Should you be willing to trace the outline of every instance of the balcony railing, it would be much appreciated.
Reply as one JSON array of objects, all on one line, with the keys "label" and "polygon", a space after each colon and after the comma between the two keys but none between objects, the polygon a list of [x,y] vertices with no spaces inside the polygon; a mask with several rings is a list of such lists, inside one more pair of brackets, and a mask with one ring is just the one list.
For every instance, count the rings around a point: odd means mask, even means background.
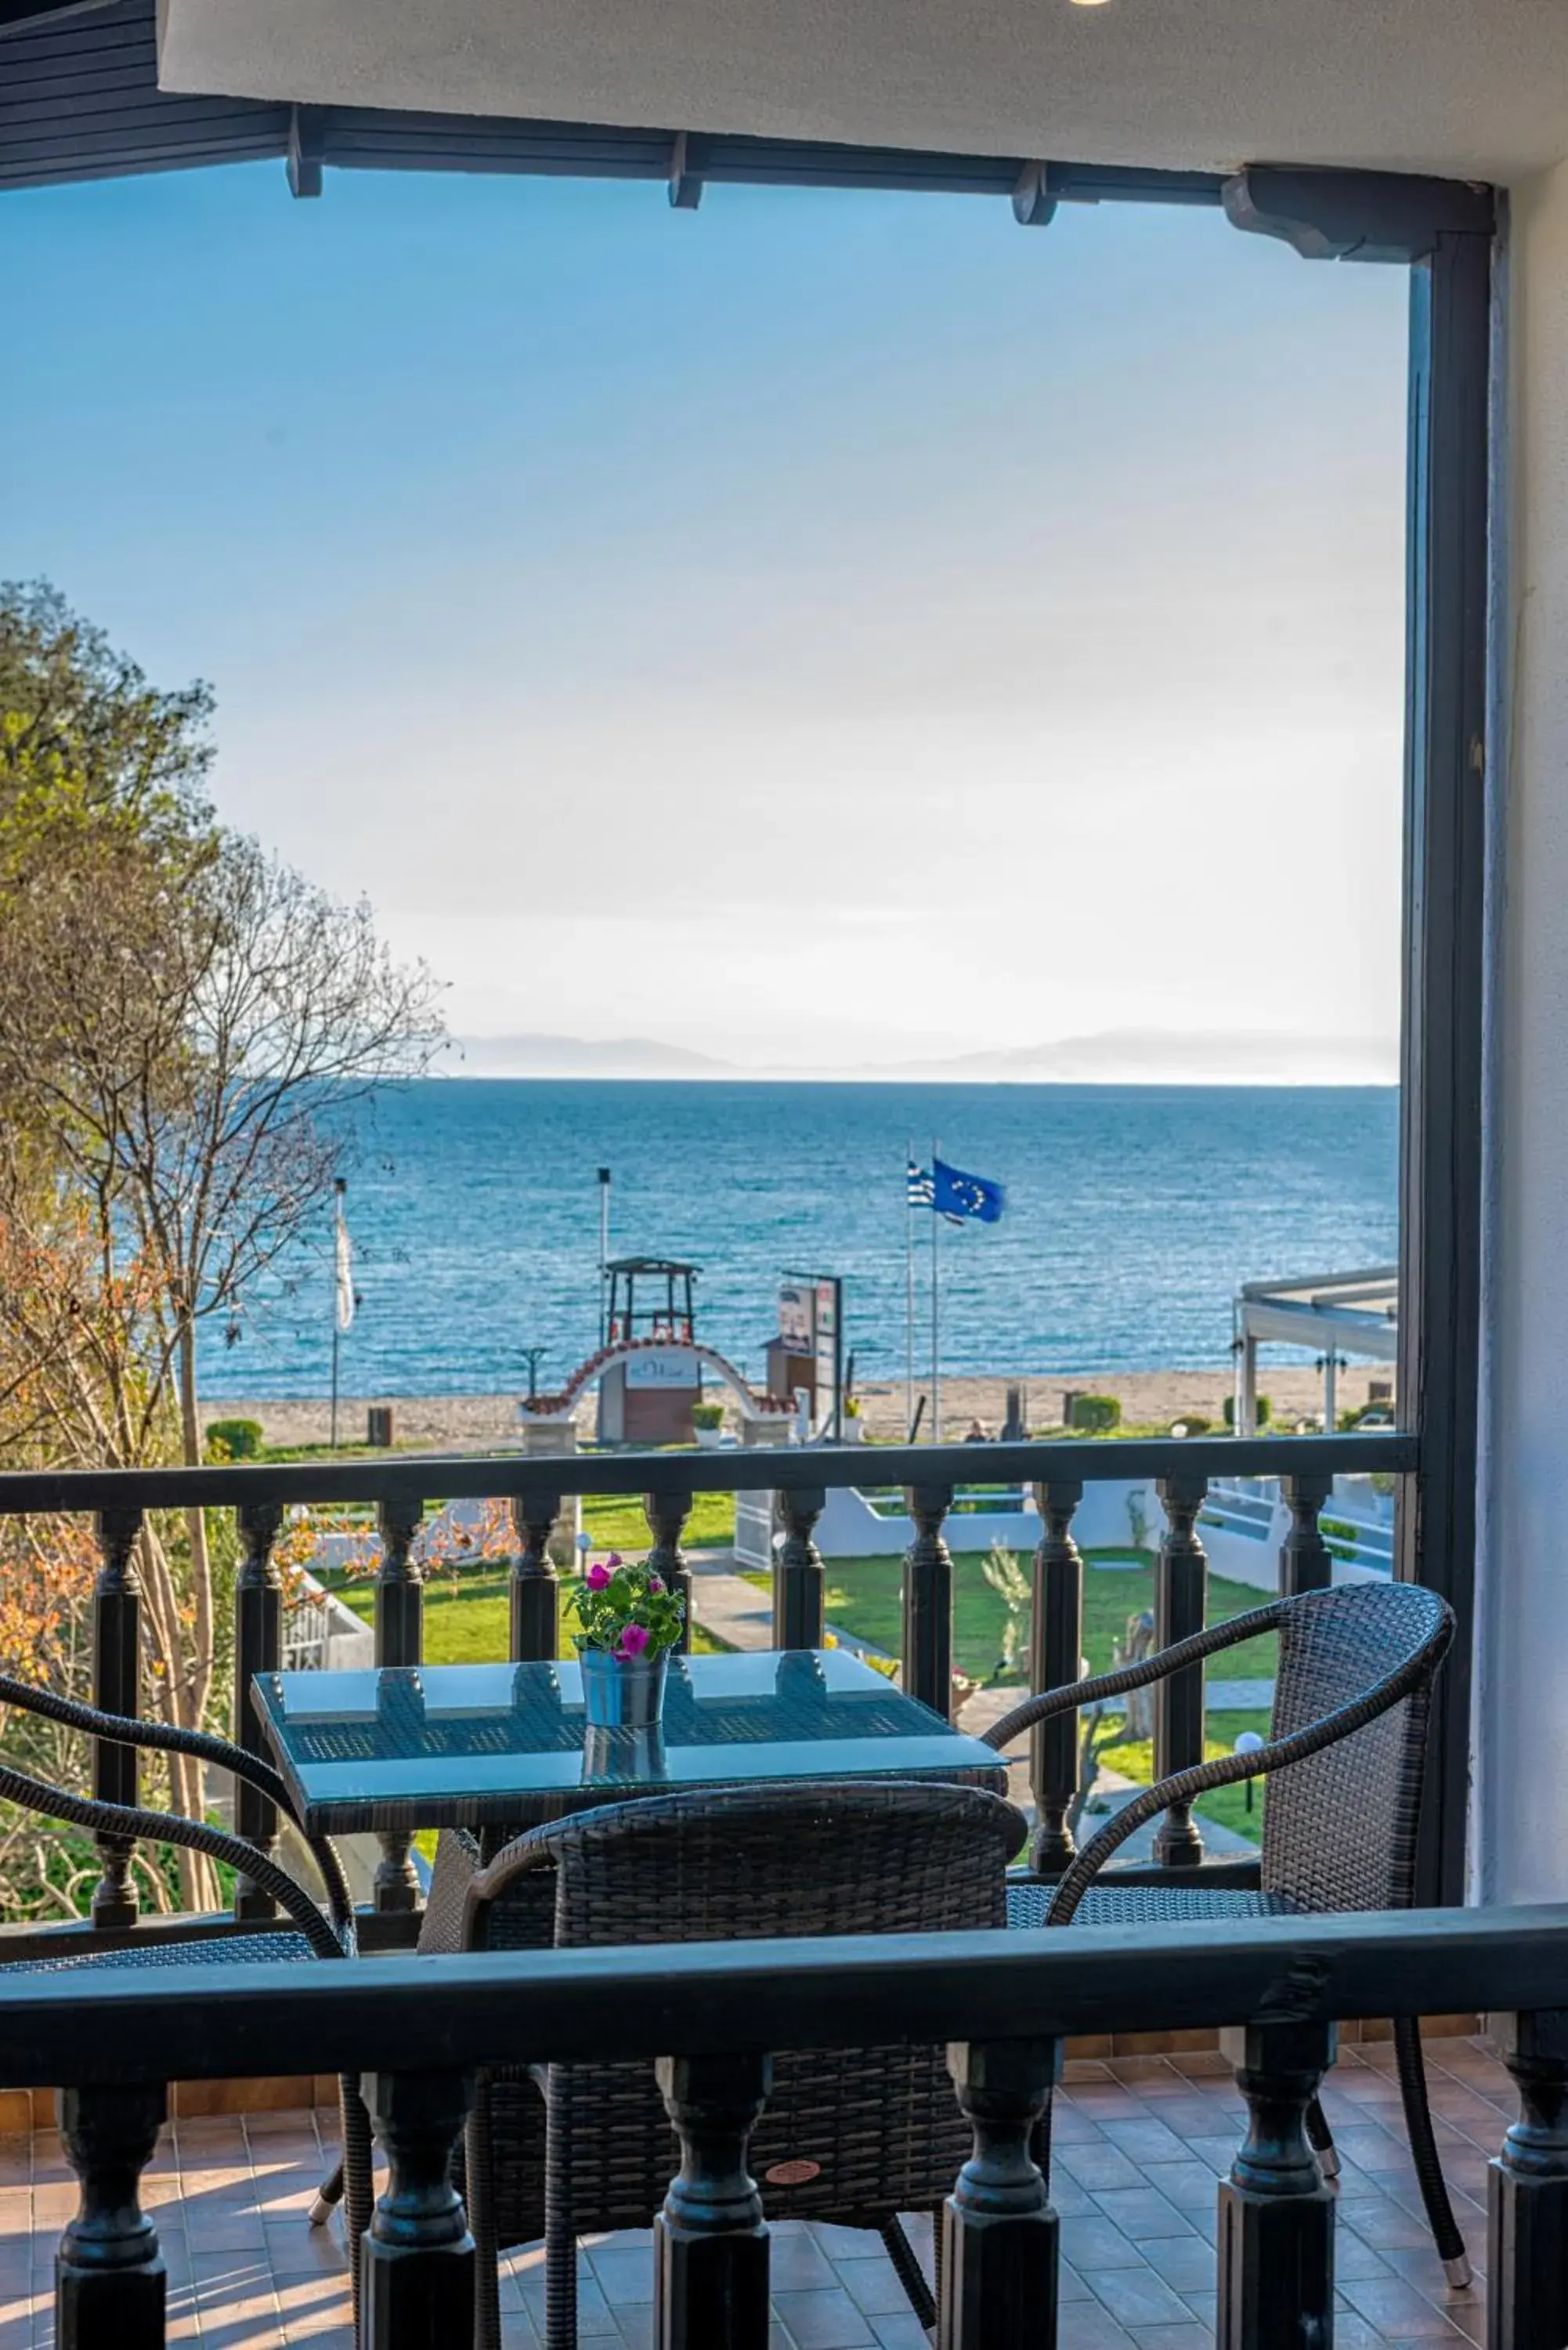
[{"label": "balcony railing", "polygon": [[475,2252],[453,2180],[454,2158],[480,2069],[588,2060],[655,2064],[680,2154],[655,2231],[655,2339],[659,2350],[763,2350],[768,2340],[769,2234],[747,2166],[748,2137],[768,2097],[771,2056],[787,2049],[941,2043],[974,2144],[942,2212],[940,2350],[1054,2350],[1058,2226],[1031,2144],[1069,2034],[1220,2025],[1250,2117],[1247,2135],[1218,2191],[1216,2341],[1226,2350],[1321,2350],[1333,2340],[1334,2204],[1304,2135],[1305,2109],[1333,2056],[1337,2020],[1488,2010],[1521,2100],[1491,2170],[1487,2261],[1490,2350],[1555,2350],[1568,2333],[1568,1908],[1282,1919],[1173,1928],[901,1936],[522,1952],[302,1968],[275,1963],[223,1969],[174,1966],[71,1975],[0,1974],[0,2036],[8,2076],[22,2086],[58,2086],[66,2150],[81,2180],[80,2210],[61,2241],[56,2274],[58,2350],[161,2350],[165,2292],[155,2230],[139,2208],[138,2180],[153,2150],[171,2078],[229,2077],[263,2068],[362,2075],[389,2169],[362,2252],[362,2340],[376,2350],[470,2350]]},{"label": "balcony railing", "polygon": [[[952,1693],[953,1565],[945,1534],[956,1491],[976,1477],[976,1448],[959,1445],[577,1455],[464,1457],[0,1475],[0,1514],[76,1511],[95,1515],[101,1560],[93,1605],[93,1700],[101,1710],[123,1715],[142,1712],[140,1597],[134,1548],[144,1512],[200,1506],[234,1509],[243,1550],[235,1593],[234,1739],[259,1752],[262,1732],[247,1697],[255,1674],[279,1669],[284,1658],[284,1587],[273,1553],[292,1504],[371,1505],[382,1544],[374,1586],[376,1661],[398,1668],[422,1662],[422,1577],[414,1547],[428,1504],[478,1498],[508,1503],[519,1543],[510,1568],[509,1658],[553,1660],[559,1649],[561,1586],[547,1545],[568,1495],[641,1495],[654,1564],[687,1596],[690,1631],[691,1581],[680,1542],[699,1492],[774,1492],[782,1529],[773,1568],[773,1641],[779,1649],[822,1646],[826,1572],[812,1536],[829,1489],[876,1479],[903,1488],[913,1536],[904,1561],[902,1647],[904,1686],[945,1716]],[[1166,1516],[1155,1569],[1156,1640],[1163,1647],[1204,1627],[1208,1592],[1199,1522],[1211,1484],[1231,1491],[1237,1479],[1278,1478],[1290,1519],[1278,1558],[1278,1588],[1286,1595],[1327,1586],[1333,1575],[1332,1545],[1320,1524],[1337,1475],[1391,1475],[1408,1490],[1419,1469],[1416,1437],[1383,1432],[1316,1437],[1033,1442],[988,1446],[982,1461],[988,1482],[1033,1490],[1043,1531],[1033,1560],[1029,1684],[1038,1690],[1077,1679],[1083,1647],[1083,1569],[1072,1526],[1085,1484],[1102,1481],[1153,1481]],[[1029,1777],[1038,1821],[1032,1857],[1047,1873],[1066,1866],[1075,1848],[1068,1825],[1079,1773],[1079,1718],[1067,1712],[1033,1732]],[[1155,1772],[1160,1778],[1203,1759],[1204,1690],[1200,1665],[1163,1684],[1155,1719]],[[420,1896],[407,1836],[385,1835],[375,1887],[376,1910],[411,1924]],[[134,1927],[138,1902],[123,1849],[106,1842],[91,1919],[100,1933]],[[100,1741],[94,1758],[94,1794],[122,1804],[136,1800],[138,1759],[120,1746]],[[1185,1811],[1171,1811],[1157,1848],[1156,1866],[1176,1869],[1205,1865],[1200,1830]],[[274,1806],[254,1789],[235,1790],[238,1830],[269,1851],[278,1835]],[[258,1922],[273,1914],[269,1897],[242,1882],[235,1894],[235,1916]]]}]

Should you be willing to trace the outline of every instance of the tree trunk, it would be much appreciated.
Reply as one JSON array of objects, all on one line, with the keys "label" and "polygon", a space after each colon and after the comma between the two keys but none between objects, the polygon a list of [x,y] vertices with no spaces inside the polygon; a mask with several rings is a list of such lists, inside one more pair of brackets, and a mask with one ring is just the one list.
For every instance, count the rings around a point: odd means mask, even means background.
[{"label": "tree trunk", "polygon": [[[173,1661],[178,1720],[190,1729],[205,1729],[213,1680],[214,1632],[212,1570],[204,1509],[192,1508],[185,1513],[191,1560],[192,1607],[189,1655]],[[202,1447],[196,1378],[194,1325],[184,1317],[179,1334],[179,1381],[182,1457],[187,1466],[201,1465]],[[183,1851],[180,1856],[182,1893],[192,1908],[216,1909],[219,1906],[219,1887],[214,1866],[202,1855]],[[180,1788],[179,1806],[196,1818],[203,1817],[201,1766],[190,1758],[171,1757],[171,1785]]]}]

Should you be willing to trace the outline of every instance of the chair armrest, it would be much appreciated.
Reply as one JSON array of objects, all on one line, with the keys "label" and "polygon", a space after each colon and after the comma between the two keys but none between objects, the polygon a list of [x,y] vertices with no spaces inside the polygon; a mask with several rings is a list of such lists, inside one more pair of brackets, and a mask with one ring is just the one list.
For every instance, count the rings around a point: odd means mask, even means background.
[{"label": "chair armrest", "polygon": [[1023,1700],[984,1732],[982,1741],[999,1751],[1023,1731],[1055,1715],[1147,1686],[1210,1655],[1279,1627],[1289,1603],[1277,1600],[1192,1636],[1134,1665],[1037,1694]]},{"label": "chair armrest", "polygon": [[557,1820],[516,1835],[470,1877],[464,1892],[458,1948],[465,1949],[551,1947],[555,1938],[556,1842],[570,1824]]},{"label": "chair armrest", "polygon": [[[1285,1737],[1272,1740],[1252,1752],[1222,1756],[1169,1775],[1135,1796],[1085,1845],[1063,1874],[1047,1919],[1048,1926],[1065,1925],[1105,1863],[1136,1829],[1176,1803],[1187,1804],[1215,1789],[1267,1775],[1303,1761],[1366,1727],[1430,1680],[1451,1637],[1451,1623],[1438,1640],[1428,1642],[1355,1700]],[[1165,1653],[1173,1657],[1195,1645],[1189,1641]]]},{"label": "chair armrest", "polygon": [[275,1861],[242,1838],[186,1817],[78,1796],[0,1764],[0,1800],[82,1828],[96,1835],[129,1843],[144,1840],[192,1849],[228,1865],[276,1900],[319,1957],[342,1958],[354,1953],[352,1911],[341,1931],[331,1925],[304,1888]]},{"label": "chair armrest", "polygon": [[[0,1675],[0,1702],[97,1737],[149,1752],[179,1752],[213,1764],[265,1794],[296,1829],[310,1850],[322,1880],[332,1916],[340,1934],[352,1929],[353,1905],[337,1856],[328,1841],[306,1832],[286,1783],[270,1762],[227,1740],[184,1727],[114,1715]],[[242,1863],[243,1872],[252,1882],[261,1882],[254,1867]],[[242,1849],[250,1853],[254,1848],[240,1840]]]}]

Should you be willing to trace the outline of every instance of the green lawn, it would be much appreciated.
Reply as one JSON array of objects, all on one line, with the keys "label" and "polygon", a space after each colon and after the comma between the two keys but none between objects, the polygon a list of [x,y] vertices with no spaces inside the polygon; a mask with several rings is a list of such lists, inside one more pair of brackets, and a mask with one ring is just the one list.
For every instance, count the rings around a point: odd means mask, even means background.
[{"label": "green lawn", "polygon": [[[459,1575],[437,1571],[426,1585],[424,1596],[424,1660],[431,1664],[482,1663],[505,1660],[509,1644],[508,1571],[485,1567],[463,1569]],[[363,1622],[373,1622],[374,1586],[370,1578],[337,1579],[331,1585],[337,1595]],[[561,1613],[561,1654],[569,1656],[576,1620],[570,1597],[564,1591]],[[692,1644],[697,1653],[722,1653],[722,1645],[697,1626]]]},{"label": "green lawn", "polygon": [[[596,1547],[632,1553],[646,1552],[651,1539],[639,1497],[590,1497],[583,1501],[583,1523]],[[733,1492],[698,1493],[681,1537],[688,1547],[725,1547],[734,1540],[735,1502]]]},{"label": "green lawn", "polygon": [[[902,1560],[895,1556],[828,1562],[826,1611],[830,1619],[847,1632],[896,1656],[900,1650]],[[1085,1651],[1093,1672],[1110,1669],[1113,1643],[1125,1637],[1129,1618],[1153,1607],[1153,1559],[1145,1554],[1137,1565],[1110,1563],[1138,1555],[1098,1552],[1086,1555],[1084,1598]],[[971,1678],[987,1681],[997,1674],[1006,1613],[1003,1602],[984,1579],[980,1554],[961,1553],[954,1556],[954,1657],[957,1667]],[[1216,1676],[1229,1679],[1272,1677],[1278,1641],[1266,1635],[1245,1643],[1210,1668]],[[1209,1586],[1209,1622],[1218,1623],[1262,1604],[1266,1596],[1252,1587],[1210,1575]],[[764,1574],[753,1574],[746,1578],[765,1589],[770,1580]]]}]

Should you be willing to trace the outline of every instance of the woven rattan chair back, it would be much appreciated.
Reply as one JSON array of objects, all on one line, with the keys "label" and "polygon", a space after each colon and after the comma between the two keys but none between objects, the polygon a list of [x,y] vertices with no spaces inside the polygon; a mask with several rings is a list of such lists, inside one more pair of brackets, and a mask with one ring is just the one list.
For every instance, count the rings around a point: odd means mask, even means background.
[{"label": "woven rattan chair back", "polygon": [[[1433,1677],[1428,1672],[1402,1701],[1270,1779],[1264,1814],[1261,1877],[1263,1889],[1324,1912],[1407,1907],[1413,1898],[1416,1835]],[[1448,1613],[1438,1596],[1415,1585],[1356,1585],[1305,1595],[1281,1610],[1280,1651],[1272,1733],[1277,1741],[1356,1703],[1443,1633]]]},{"label": "woven rattan chair back", "polygon": [[[1025,1837],[1023,1816],[998,1797],[968,1788],[877,1782],[848,1787],[718,1790],[643,1800],[579,1815],[527,1837],[529,1865],[506,1884],[504,1855],[477,1881],[465,1941],[503,1942],[534,1938],[540,1861],[554,1861],[554,1942],[568,1946],[999,1928],[1006,1924],[1005,1866]],[[780,2056],[772,2096],[753,2142],[752,2164],[772,2216],[815,2214],[862,2225],[937,2203],[971,2149],[940,2048],[892,2048]],[[563,2197],[571,2233],[648,2224],[678,2158],[668,2118],[646,2065],[551,2067],[548,2091],[555,2192]],[[494,2183],[503,2244],[538,2232],[528,2202],[527,2165],[508,2168],[503,2157]]]}]

